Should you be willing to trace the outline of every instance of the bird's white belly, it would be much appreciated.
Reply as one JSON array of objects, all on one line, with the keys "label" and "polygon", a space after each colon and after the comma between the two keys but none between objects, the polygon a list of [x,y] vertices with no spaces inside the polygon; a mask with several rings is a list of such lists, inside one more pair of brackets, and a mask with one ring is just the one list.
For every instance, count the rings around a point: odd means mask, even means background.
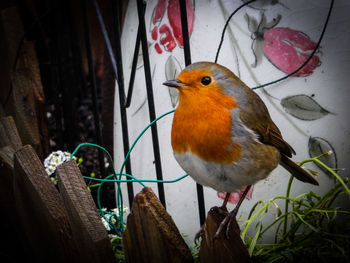
[{"label": "bird's white belly", "polygon": [[174,153],[175,158],[184,170],[198,183],[205,186],[208,186],[218,191],[223,192],[236,192],[243,188],[244,186],[253,184],[257,181],[266,177],[270,171],[262,170],[257,174],[251,174],[247,172],[245,167],[250,166],[251,160],[246,160],[231,164],[221,164],[210,162],[205,161],[190,152],[186,152],[185,154],[180,154]]}]

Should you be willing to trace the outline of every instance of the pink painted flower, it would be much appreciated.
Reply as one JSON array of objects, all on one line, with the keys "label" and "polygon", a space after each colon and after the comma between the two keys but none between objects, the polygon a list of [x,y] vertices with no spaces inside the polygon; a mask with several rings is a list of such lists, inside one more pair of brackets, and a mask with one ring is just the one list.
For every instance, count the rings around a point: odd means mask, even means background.
[{"label": "pink painted flower", "polygon": [[[253,40],[252,47],[255,57],[255,61],[252,66],[255,67],[259,63],[262,56],[263,55],[275,66],[282,71],[288,74],[292,73],[297,69],[307,60],[317,44],[306,35],[305,33],[288,28],[280,27],[275,27],[281,19],[280,15],[268,22],[264,14],[262,14],[261,21],[259,22],[246,14],[245,18],[246,18],[248,25],[248,29],[251,31]],[[321,62],[319,57],[315,53],[308,63],[293,76],[307,76],[313,73],[316,67],[320,66]]]},{"label": "pink painted flower", "polygon": [[[241,197],[243,193],[246,188],[245,186],[239,193],[231,193],[229,198],[228,201],[228,202],[233,204],[237,204]],[[223,199],[224,200],[226,196],[226,192],[218,192],[217,194],[219,198]],[[252,193],[252,191],[253,187],[251,187],[246,196],[246,199],[251,199]]]},{"label": "pink painted flower", "polygon": [[[154,10],[152,18],[151,31],[151,38],[155,41],[154,46],[155,50],[160,54],[164,51],[162,50],[171,51],[178,45],[183,48],[183,42],[181,20],[179,0],[159,0]],[[191,35],[193,30],[194,18],[194,8],[193,4],[191,0],[186,0],[187,15],[188,27],[188,34]],[[168,20],[164,19],[166,13]]]},{"label": "pink painted flower", "polygon": [[[263,45],[264,54],[274,65],[285,73],[290,74],[301,66],[308,58],[316,46],[316,43],[309,38],[306,34],[289,28],[274,28],[265,32],[264,36]],[[313,73],[314,69],[319,66],[321,62],[318,56],[314,55],[308,63],[294,75],[301,76],[307,76]]]}]

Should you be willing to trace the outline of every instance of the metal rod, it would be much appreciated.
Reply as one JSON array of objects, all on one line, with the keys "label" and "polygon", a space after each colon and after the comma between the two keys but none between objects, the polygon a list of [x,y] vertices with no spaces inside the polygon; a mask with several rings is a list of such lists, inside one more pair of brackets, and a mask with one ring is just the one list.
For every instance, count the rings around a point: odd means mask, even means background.
[{"label": "metal rod", "polygon": [[[145,76],[146,85],[148,102],[149,110],[150,121],[152,121],[156,118],[154,102],[152,82],[148,49],[148,44],[147,39],[145,22],[144,18],[143,1],[141,0],[137,0],[137,6],[139,21],[139,26],[141,34],[141,39],[143,55]],[[157,180],[163,180],[161,164],[159,145],[157,127],[156,122],[151,128],[152,139],[153,143],[153,148],[155,160],[155,164]],[[165,208],[165,202],[164,187],[163,183],[157,183],[158,189],[159,199]]]},{"label": "metal rod", "polygon": [[191,56],[188,31],[187,11],[186,4],[186,0],[179,0],[180,4],[181,23],[182,27],[182,34],[183,38],[184,52],[185,64],[186,66],[190,64],[191,64]]},{"label": "metal rod", "polygon": [[[120,39],[119,20],[119,13],[116,19],[118,25],[115,27],[116,33],[116,49],[118,61],[118,66],[116,63],[110,40],[105,26],[103,20],[98,4],[96,0],[92,0],[96,11],[98,20],[102,31],[111,61],[112,65],[118,84],[120,106],[121,122],[123,138],[123,144],[124,156],[126,156],[129,149],[129,141],[128,130],[127,115],[125,107],[122,106],[125,105],[124,78],[122,67],[122,59]],[[131,182],[127,184],[129,205],[131,208],[134,195],[133,186]],[[127,174],[132,174],[131,169],[131,164],[130,159],[127,159],[125,167]]]},{"label": "metal rod", "polygon": [[57,36],[55,45],[57,54],[58,76],[60,80],[60,90],[58,94],[56,94],[60,96],[59,101],[61,108],[62,112],[63,122],[61,121],[62,128],[63,132],[63,142],[65,147],[71,149],[75,146],[73,137],[71,131],[75,130],[75,110],[74,90],[72,95],[72,87],[74,87],[73,80],[72,80],[74,75],[70,72],[72,71],[71,58],[69,55],[72,51],[70,47],[71,42],[69,38],[69,27],[67,22],[68,20],[63,18],[63,16],[68,14],[63,14],[63,7],[64,3],[58,1],[55,5],[55,24]]},{"label": "metal rod", "polygon": [[[96,135],[97,144],[103,146],[102,137],[100,123],[100,118],[98,102],[97,95],[97,90],[96,81],[95,70],[92,53],[92,46],[90,32],[88,17],[87,0],[82,0],[83,12],[83,18],[85,35],[86,49],[86,54],[87,58],[90,81],[92,89],[93,112],[94,118],[94,123]],[[99,166],[102,178],[105,174],[104,155],[103,150],[98,150]]]},{"label": "metal rod", "polygon": [[[187,66],[187,65],[191,64],[191,56],[189,40],[188,29],[187,13],[186,6],[186,0],[179,0],[180,4],[181,19],[184,50],[185,65]],[[197,192],[198,204],[199,212],[200,224],[203,225],[205,221],[205,206],[204,199],[203,186],[199,184],[196,184]]]},{"label": "metal rod", "polygon": [[117,65],[115,59],[114,54],[108,34],[106,29],[100,9],[96,0],[92,0],[92,2],[95,8],[97,18],[99,22],[100,26],[105,42],[109,56],[111,60],[111,62],[116,79],[118,79],[118,72]]},{"label": "metal rod", "polygon": [[[120,103],[120,107],[122,122],[122,128],[124,151],[124,156],[126,156],[130,148],[129,143],[129,138],[127,118],[127,113],[125,107],[124,108],[126,98],[125,97],[125,92],[124,79],[122,57],[121,39],[120,26],[120,16],[121,18],[119,4],[121,4],[121,1],[116,1],[115,10],[114,30],[115,34],[115,46],[116,52],[115,56],[117,64],[118,74],[117,78],[118,82],[119,93]],[[129,182],[127,184],[129,204],[131,208],[134,196],[133,183]],[[131,165],[131,161],[129,157],[126,162],[125,168],[127,174],[132,174]]]},{"label": "metal rod", "polygon": [[126,101],[125,107],[127,108],[130,106],[133,92],[134,83],[136,72],[137,63],[138,59],[140,44],[140,27],[138,27],[137,37],[136,40],[132,65],[130,77],[128,92],[127,96]]}]

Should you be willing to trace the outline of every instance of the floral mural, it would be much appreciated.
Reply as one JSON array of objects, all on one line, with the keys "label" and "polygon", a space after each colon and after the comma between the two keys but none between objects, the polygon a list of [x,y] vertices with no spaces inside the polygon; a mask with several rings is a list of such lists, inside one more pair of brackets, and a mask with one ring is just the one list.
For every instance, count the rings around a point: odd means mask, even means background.
[{"label": "floral mural", "polygon": [[[311,53],[316,48],[316,43],[309,38],[306,34],[289,28],[273,28],[268,30],[264,33],[263,46],[264,53],[271,63],[275,65],[279,69],[288,74],[292,73],[296,70],[307,60]],[[316,67],[320,66],[321,62],[318,56],[314,55],[308,63],[300,70],[294,76],[307,76],[313,73]]]},{"label": "floral mural", "polygon": [[[275,66],[282,71],[287,74],[293,73],[296,70],[307,60],[311,53],[316,47],[316,43],[308,37],[305,33],[286,27],[275,27],[283,17],[280,14],[268,21],[264,13],[262,13],[259,23],[254,17],[252,17],[247,14],[245,16],[252,39],[252,50],[255,57],[255,61],[251,66],[256,67],[262,58],[262,53]],[[307,76],[313,73],[316,67],[320,66],[321,62],[318,56],[314,55],[308,63],[300,70],[293,75],[296,76]]]},{"label": "floral mural", "polygon": [[[180,7],[178,0],[158,0],[157,4],[153,11],[151,26],[151,36],[154,43],[154,48],[158,54],[162,54],[164,49],[165,50],[170,52],[177,46],[183,47],[183,39],[181,26]],[[187,17],[188,25],[188,34],[191,35],[193,30],[194,20],[194,6],[191,0],[186,0]]]},{"label": "floral mural", "polygon": [[[344,108],[344,96],[339,94],[346,93],[346,68],[340,65],[336,76],[334,67],[347,51],[344,47],[347,39],[345,26],[334,26],[334,17],[331,22],[333,26],[324,34],[326,41],[321,40],[323,27],[326,28],[328,2],[314,0],[310,2],[277,0],[260,0],[245,6],[229,20],[232,13],[240,6],[250,0],[212,0],[202,1],[186,0],[188,27],[192,61],[215,61],[229,68],[261,96],[266,104],[274,120],[298,154],[293,160],[300,161],[310,157],[320,156],[319,160],[336,171],[342,171],[338,166],[344,166],[343,153],[348,153],[348,144],[339,142],[339,137],[349,133],[346,127],[348,121],[338,121],[347,112]],[[178,91],[161,85],[165,80],[174,79],[185,67],[179,0],[147,0],[146,15],[146,25],[156,112],[157,117],[177,107],[178,101]],[[185,214],[189,217],[183,218],[182,213],[199,208],[194,183],[189,179],[178,181],[176,186],[165,183],[167,208],[173,214],[175,222],[180,222],[183,232],[187,234],[198,227],[198,214]],[[147,98],[145,88],[142,55],[140,50],[134,89],[137,93],[130,108],[129,120],[131,137],[139,133],[148,123]],[[250,206],[259,200],[267,200],[272,193],[280,193],[285,190],[288,173],[282,168],[277,168],[268,179],[260,182],[246,195],[250,201],[244,203],[239,215],[243,221]],[[182,175],[183,171],[173,158],[171,146],[169,142],[169,129],[172,119],[171,114],[162,120],[157,128],[160,136],[164,178],[171,180]],[[146,135],[134,154],[133,172],[138,178],[147,179],[155,174],[153,155],[148,153],[152,148],[151,136]],[[138,27],[135,4],[132,0],[126,22],[131,36],[124,35],[125,54],[131,54],[123,61],[131,68],[135,34]],[[204,187],[205,210],[220,203],[227,194]],[[321,173],[319,177],[320,187],[312,190],[318,192],[327,187],[328,177]],[[344,49],[332,49],[330,43],[337,42],[335,38],[341,36],[345,43],[339,43]],[[239,193],[230,194],[229,201],[232,205],[237,203],[244,189]],[[314,174],[324,168],[309,163],[305,168]],[[284,78],[304,64],[307,59],[306,65],[287,80],[279,82],[278,78]],[[293,194],[310,188],[301,184],[293,189]],[[260,85],[270,81],[277,84],[263,89]],[[121,138],[117,150],[122,149]],[[349,60],[344,58],[341,62],[346,64]],[[219,44],[223,38],[222,51]]]},{"label": "floral mural", "polygon": [[[287,74],[291,74],[301,66],[305,62],[318,44],[313,40],[304,32],[288,27],[278,27],[278,25],[283,18],[281,14],[277,14],[272,17],[266,17],[265,12],[269,7],[277,4],[281,4],[287,9],[289,8],[277,1],[259,1],[259,3],[250,4],[249,7],[256,10],[260,10],[259,20],[254,15],[247,12],[244,17],[247,25],[246,29],[251,35],[251,49],[254,55],[254,62],[251,63],[252,69],[258,67],[263,59],[265,58],[279,70]],[[177,47],[183,48],[183,40],[181,26],[180,8],[178,0],[158,0],[153,12],[150,25],[151,37],[153,42],[150,48],[154,48],[158,54],[163,54],[163,50],[169,52],[165,65],[165,75],[167,80],[173,79],[181,72],[182,68],[179,61],[171,52]],[[317,103],[315,99],[310,96],[302,94],[281,98],[281,105],[286,113],[298,119],[306,121],[313,121],[321,118],[329,114],[330,112]],[[330,151],[334,152],[332,145],[324,139],[316,137],[311,137],[308,146],[310,156],[315,156],[321,154],[321,151]],[[306,77],[311,75],[321,64],[321,57],[316,52],[305,66],[293,75],[293,77]],[[194,1],[186,0],[188,27],[188,31],[190,38],[194,29],[195,11]],[[323,161],[331,167],[337,168],[336,154],[328,156],[323,156]],[[172,107],[175,108],[178,102],[178,90],[169,88],[169,95],[171,99]],[[229,199],[230,203],[236,204],[244,190],[239,193],[232,193]],[[226,194],[218,192],[217,196],[223,200]],[[252,187],[246,198],[250,199],[253,191]]]}]

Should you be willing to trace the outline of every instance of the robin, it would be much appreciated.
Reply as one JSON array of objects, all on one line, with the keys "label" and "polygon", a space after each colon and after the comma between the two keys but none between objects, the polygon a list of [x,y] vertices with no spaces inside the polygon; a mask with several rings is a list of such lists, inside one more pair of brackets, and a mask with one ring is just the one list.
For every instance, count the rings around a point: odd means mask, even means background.
[{"label": "robin", "polygon": [[295,152],[291,146],[284,140],[279,129],[272,120],[266,106],[259,96],[246,85],[233,73],[228,69],[221,65],[209,62],[198,62],[187,66],[178,76],[176,80],[169,80],[162,84],[179,90],[179,103],[174,115],[171,136],[171,141],[175,158],[182,168],[199,184],[210,187],[220,192],[226,192],[227,194],[222,207],[226,209],[227,201],[230,193],[240,191],[244,186],[248,186],[244,192],[237,205],[225,218],[221,223],[216,233],[216,238],[225,227],[227,237],[230,222],[235,216],[250,187],[260,180],[264,179],[280,164],[299,180],[316,185],[319,183],[308,173],[290,159]]}]

